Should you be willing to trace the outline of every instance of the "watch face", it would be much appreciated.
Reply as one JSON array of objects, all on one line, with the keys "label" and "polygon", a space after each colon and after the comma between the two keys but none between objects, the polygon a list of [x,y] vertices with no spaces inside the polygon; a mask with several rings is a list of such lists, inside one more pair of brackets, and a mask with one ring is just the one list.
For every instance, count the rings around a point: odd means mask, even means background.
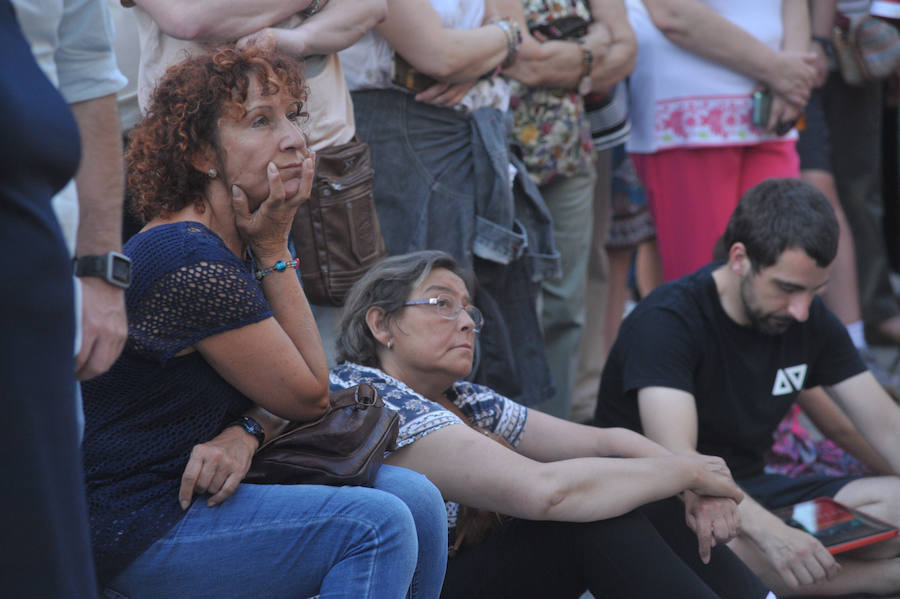
[{"label": "watch face", "polygon": [[114,280],[124,284],[129,284],[131,279],[131,267],[130,262],[127,261],[118,257],[113,257],[112,271],[111,275]]}]

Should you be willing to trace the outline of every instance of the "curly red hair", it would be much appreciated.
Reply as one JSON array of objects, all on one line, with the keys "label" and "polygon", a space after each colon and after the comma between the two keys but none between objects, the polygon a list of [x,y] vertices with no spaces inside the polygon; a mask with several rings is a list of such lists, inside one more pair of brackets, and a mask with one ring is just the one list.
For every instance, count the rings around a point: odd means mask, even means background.
[{"label": "curly red hair", "polygon": [[264,95],[277,94],[282,88],[297,101],[298,112],[307,98],[300,63],[285,55],[251,46],[241,50],[229,46],[204,55],[193,57],[169,67],[152,95],[146,117],[131,131],[129,148],[126,153],[127,187],[131,200],[131,210],[145,222],[159,216],[174,213],[192,203],[202,208],[209,177],[192,166],[191,160],[200,153],[218,147],[218,125],[221,118],[241,119],[246,113],[245,104],[252,77],[257,81]]}]

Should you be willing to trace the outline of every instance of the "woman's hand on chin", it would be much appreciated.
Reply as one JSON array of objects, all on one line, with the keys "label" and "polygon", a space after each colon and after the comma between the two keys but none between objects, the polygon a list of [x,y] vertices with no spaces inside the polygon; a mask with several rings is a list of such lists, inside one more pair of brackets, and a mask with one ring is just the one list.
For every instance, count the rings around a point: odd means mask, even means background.
[{"label": "woman's hand on chin", "polygon": [[267,177],[269,185],[269,195],[251,211],[250,200],[242,189],[236,185],[232,185],[232,196],[236,227],[242,239],[253,251],[258,260],[266,260],[270,258],[277,260],[285,258],[288,236],[298,207],[309,198],[311,192],[315,167],[315,153],[309,153],[303,161],[298,191],[288,196],[283,181],[276,165],[270,161],[267,170]]}]

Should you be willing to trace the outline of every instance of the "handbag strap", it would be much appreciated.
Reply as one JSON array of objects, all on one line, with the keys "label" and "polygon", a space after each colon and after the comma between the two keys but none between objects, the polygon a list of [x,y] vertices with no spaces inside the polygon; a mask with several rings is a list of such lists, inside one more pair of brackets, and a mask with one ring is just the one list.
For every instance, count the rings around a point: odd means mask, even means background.
[{"label": "handbag strap", "polygon": [[[443,407],[458,416],[466,425],[491,439],[509,449],[515,451],[512,445],[504,438],[495,433],[473,423],[469,417],[465,415],[457,405],[449,398],[445,392],[437,402]],[[448,392],[453,393],[453,391]]]},{"label": "handbag strap", "polygon": [[366,409],[370,407],[385,407],[376,389],[368,383],[362,383],[351,387],[329,392],[329,406],[323,414],[312,420],[303,422],[287,421],[280,427],[278,433],[274,435],[257,449],[257,453],[282,438],[291,434],[294,430],[313,427],[328,417],[331,412],[338,409],[355,406],[361,409]]}]

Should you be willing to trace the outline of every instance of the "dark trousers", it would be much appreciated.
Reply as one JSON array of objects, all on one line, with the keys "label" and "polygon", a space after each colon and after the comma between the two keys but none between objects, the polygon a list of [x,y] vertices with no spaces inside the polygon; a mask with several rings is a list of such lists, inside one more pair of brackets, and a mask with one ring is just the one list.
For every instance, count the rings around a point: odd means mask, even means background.
[{"label": "dark trousers", "polygon": [[889,279],[889,262],[884,240],[881,177],[882,94],[881,83],[870,83],[863,86],[851,86],[843,82],[839,73],[832,72],[822,90],[823,102],[830,132],[832,152],[831,161],[840,201],[854,238],[862,315],[866,325],[875,325],[900,313],[900,304],[894,296]]},{"label": "dark trousers", "polygon": [[676,498],[649,505],[620,517],[588,523],[572,523],[511,520],[480,545],[463,550],[449,561],[441,598],[446,599],[522,599],[531,598],[576,599],[587,589],[597,598],[638,599],[666,598],[671,599],[761,599],[769,593],[764,584],[726,547],[714,547],[710,565],[703,565],[698,556],[696,536],[685,524],[683,506]]}]

